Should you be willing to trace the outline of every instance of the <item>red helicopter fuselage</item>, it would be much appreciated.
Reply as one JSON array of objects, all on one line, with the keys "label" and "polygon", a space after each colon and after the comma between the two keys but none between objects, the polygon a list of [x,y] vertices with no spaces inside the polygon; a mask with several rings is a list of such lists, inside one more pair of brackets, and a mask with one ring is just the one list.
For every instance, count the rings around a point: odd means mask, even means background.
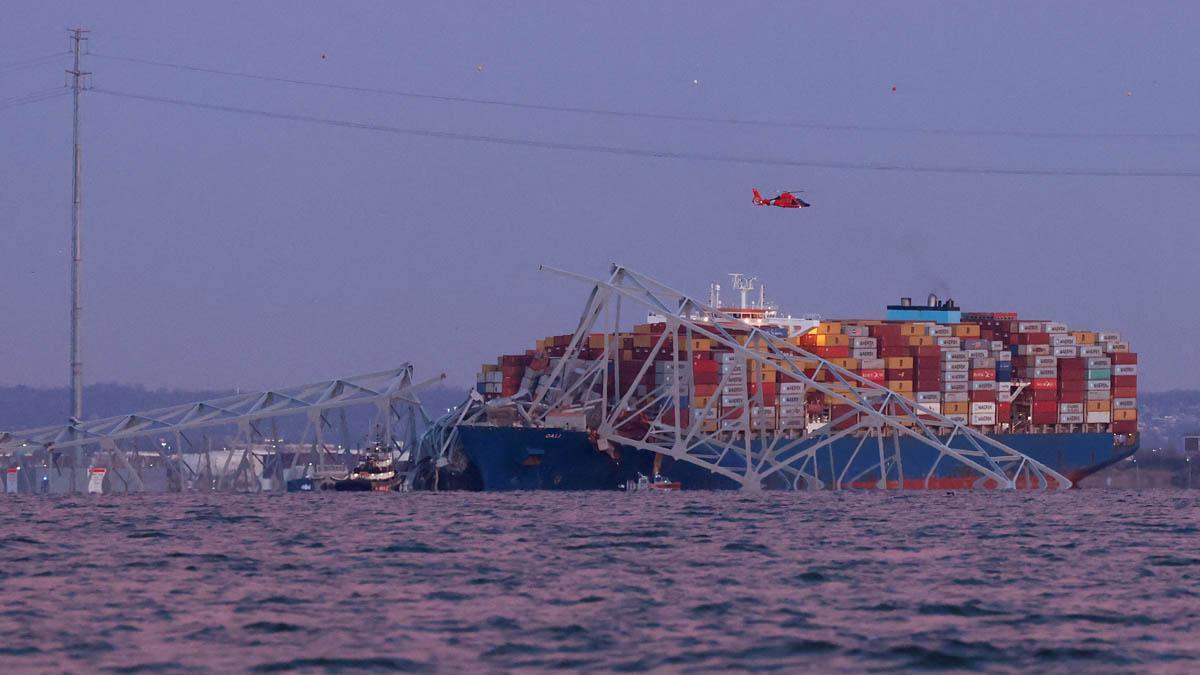
[{"label": "red helicopter fuselage", "polygon": [[753,192],[753,203],[758,206],[773,206],[783,208],[805,208],[811,206],[787,190],[777,196],[772,198],[764,198],[756,188],[752,188]]}]

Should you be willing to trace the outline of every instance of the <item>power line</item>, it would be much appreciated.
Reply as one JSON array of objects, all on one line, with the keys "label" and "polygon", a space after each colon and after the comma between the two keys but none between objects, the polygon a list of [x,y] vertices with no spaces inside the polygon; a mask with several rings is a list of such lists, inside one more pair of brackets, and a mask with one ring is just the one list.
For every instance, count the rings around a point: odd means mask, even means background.
[{"label": "power line", "polygon": [[53,62],[63,56],[67,55],[69,52],[64,51],[46,55],[4,64],[0,64],[0,72],[10,72]]},{"label": "power line", "polygon": [[111,96],[206,110],[232,113],[400,135],[556,150],[664,159],[775,166],[893,172],[1030,176],[1131,177],[1173,178],[1200,178],[1200,171],[1158,170],[1116,170],[1010,168],[978,166],[947,166],[907,164],[803,160],[737,155],[671,151],[588,144],[569,143],[399,127],[289,113],[285,113],[98,88],[92,88],[94,92]]},{"label": "power line", "polygon": [[1159,138],[1173,139],[1200,138],[1200,132],[1186,131],[1173,132],[1152,131],[1081,132],[1021,130],[994,130],[861,125],[803,121],[744,119],[726,117],[661,113],[575,106],[564,106],[529,103],[498,99],[444,95],[404,90],[350,85],[213,68],[142,58],[91,53],[96,58],[254,80],[324,88],[345,91],[448,102],[465,103],[530,110],[594,115],[625,118],[683,122],[697,122],[738,126],[864,132],[903,133],[956,136],[1010,137],[1061,139]]},{"label": "power line", "polygon": [[0,100],[0,110],[18,107],[51,99],[69,93],[69,89],[61,87],[45,90],[7,99]]}]

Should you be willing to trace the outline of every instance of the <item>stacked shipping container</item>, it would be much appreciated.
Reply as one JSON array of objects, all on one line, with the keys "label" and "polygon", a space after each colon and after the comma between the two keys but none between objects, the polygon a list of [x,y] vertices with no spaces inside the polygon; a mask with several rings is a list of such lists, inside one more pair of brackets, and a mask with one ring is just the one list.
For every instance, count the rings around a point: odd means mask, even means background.
[{"label": "stacked shipping container", "polygon": [[[824,321],[807,333],[786,339],[795,346],[913,400],[930,411],[990,433],[1105,431],[1127,435],[1137,431],[1137,356],[1116,332],[1071,331],[1062,322],[1018,320],[1014,313],[974,313],[951,325],[922,321]],[[832,421],[837,427],[854,424],[855,409],[769,366],[746,360],[731,350],[709,340],[669,334],[664,323],[637,325],[632,333],[590,335],[571,368],[584,369],[611,346],[615,357],[608,370],[609,393],[616,400],[637,383],[631,396],[645,395],[660,384],[677,387],[679,424],[688,424],[694,415],[703,416],[703,430],[796,431],[814,423]],[[488,399],[532,390],[566,355],[572,335],[546,337],[525,354],[501,356],[495,365],[485,365],[479,375],[478,391]],[[797,356],[794,361],[808,376],[845,389],[817,360]],[[669,423],[676,419],[674,403],[663,417]],[[676,340],[680,350],[677,363],[673,353]],[[745,343],[746,332],[732,331]]]}]

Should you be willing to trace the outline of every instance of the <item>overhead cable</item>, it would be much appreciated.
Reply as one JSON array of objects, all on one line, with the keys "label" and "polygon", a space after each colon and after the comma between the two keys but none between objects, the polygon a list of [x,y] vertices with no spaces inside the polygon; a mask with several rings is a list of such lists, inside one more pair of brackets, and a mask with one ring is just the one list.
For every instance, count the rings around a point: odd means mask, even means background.
[{"label": "overhead cable", "polygon": [[1058,168],[1011,168],[984,166],[931,165],[879,162],[861,162],[791,159],[742,155],[662,150],[592,144],[572,143],[390,126],[292,113],[286,113],[114,90],[99,87],[89,90],[104,95],[220,112],[231,113],[399,135],[554,150],[664,159],[758,165],[891,172],[990,175],[1177,178],[1200,178],[1200,171],[1178,170],[1133,170]]}]

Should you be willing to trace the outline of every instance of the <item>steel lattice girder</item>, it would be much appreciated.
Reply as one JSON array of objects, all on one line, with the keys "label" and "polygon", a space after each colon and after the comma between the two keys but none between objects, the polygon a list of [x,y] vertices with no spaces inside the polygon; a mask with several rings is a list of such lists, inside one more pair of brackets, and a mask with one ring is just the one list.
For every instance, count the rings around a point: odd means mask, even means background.
[{"label": "steel lattice girder", "polygon": [[[1072,482],[1049,467],[980,432],[952,420],[855,373],[636,272],[614,264],[607,280],[593,279],[560,270],[542,268],[594,286],[565,354],[526,401],[510,400],[526,418],[544,423],[548,415],[565,410],[599,406],[604,418],[598,431],[601,440],[660,453],[696,464],[753,489],[760,488],[763,480],[777,473],[790,479],[790,486],[822,487],[826,483],[816,475],[819,451],[833,448],[834,441],[861,434],[862,439],[832,482],[835,489],[860,476],[845,475],[868,437],[876,438],[878,487],[904,484],[900,439],[911,439],[939,455],[923,481],[926,486],[940,461],[953,461],[978,476],[975,486],[1008,488],[1033,485],[1066,489]],[[670,335],[673,364],[691,363],[690,343],[686,354],[680,352],[680,336],[707,338],[733,353],[746,373],[745,363],[771,368],[848,407],[850,412],[830,421],[821,429],[800,438],[786,438],[767,429],[755,429],[762,443],[752,444],[750,402],[743,406],[740,422],[731,430],[741,432],[739,440],[700,430],[712,404],[731,383],[726,372],[709,402],[686,428],[679,425],[681,388],[678,374],[670,387],[659,384],[642,396],[635,395],[636,385],[643,381]],[[615,308],[612,334],[617,332],[621,300],[626,298],[664,316],[667,324],[633,382],[626,383],[624,396],[612,406],[608,390],[608,363],[615,360],[613,340],[606,339],[603,357],[590,363],[578,358],[585,342],[610,304]],[[643,433],[621,430],[649,410],[656,413]],[[817,371],[807,375],[796,360],[818,363]],[[741,456],[740,468],[724,460],[731,453]],[[892,456],[884,449],[885,440],[894,444]],[[822,370],[833,382],[817,380]],[[898,481],[888,479],[894,468]],[[761,406],[761,387],[756,399]]]},{"label": "steel lattice girder", "polygon": [[444,374],[417,384],[412,381],[413,367],[406,363],[394,369],[279,389],[233,395],[210,400],[72,424],[9,432],[0,432],[0,451],[19,452],[41,449],[57,450],[162,435],[225,425],[236,425],[241,429],[262,420],[291,415],[319,415],[327,410],[370,404],[388,407],[398,402],[419,410],[422,424],[429,421],[416,395],[417,389],[445,378]]}]

